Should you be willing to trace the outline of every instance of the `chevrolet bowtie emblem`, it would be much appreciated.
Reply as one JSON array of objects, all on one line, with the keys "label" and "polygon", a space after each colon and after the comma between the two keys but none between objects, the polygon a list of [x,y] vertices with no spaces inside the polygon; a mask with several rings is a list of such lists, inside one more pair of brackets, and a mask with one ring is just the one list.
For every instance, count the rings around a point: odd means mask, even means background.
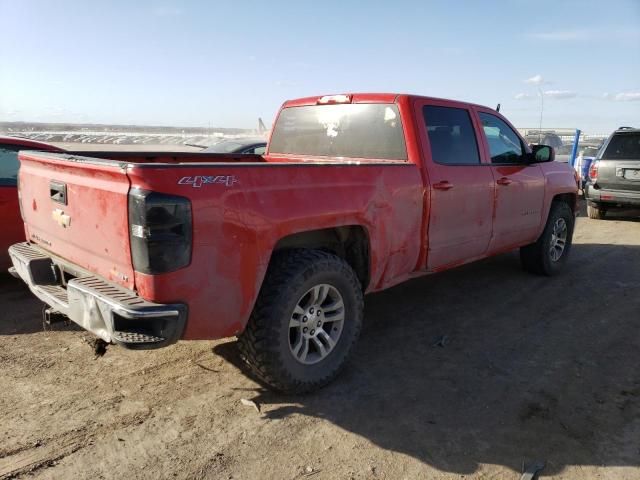
[{"label": "chevrolet bowtie emblem", "polygon": [[69,215],[65,214],[63,210],[59,209],[55,209],[52,213],[52,217],[56,223],[58,223],[61,227],[65,228],[69,227],[71,222],[71,218]]}]

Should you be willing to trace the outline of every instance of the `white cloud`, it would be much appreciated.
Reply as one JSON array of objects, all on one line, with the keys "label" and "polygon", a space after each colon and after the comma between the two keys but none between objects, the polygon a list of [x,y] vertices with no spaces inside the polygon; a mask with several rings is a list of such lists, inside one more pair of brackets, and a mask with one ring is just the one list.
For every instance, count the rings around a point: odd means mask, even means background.
[{"label": "white cloud", "polygon": [[167,6],[159,6],[154,8],[153,11],[154,15],[162,17],[178,16],[183,14],[183,11],[181,7],[177,6],[165,5]]},{"label": "white cloud", "polygon": [[640,91],[636,92],[623,92],[616,94],[606,93],[602,96],[608,100],[625,102],[634,101],[640,101]]},{"label": "white cloud", "polygon": [[277,80],[275,83],[276,86],[281,87],[295,87],[298,85],[297,82],[289,80]]},{"label": "white cloud", "polygon": [[531,100],[536,98],[536,96],[531,94],[525,93],[519,93],[515,95],[514,98],[518,100]]},{"label": "white cloud", "polygon": [[585,30],[559,30],[561,31],[541,32],[531,33],[527,34],[527,37],[534,39],[550,41],[565,41],[586,40],[592,37],[593,32]]},{"label": "white cloud", "polygon": [[543,92],[546,98],[547,97],[557,99],[564,99],[573,98],[577,96],[576,92],[571,91],[567,90],[548,90]]},{"label": "white cloud", "polygon": [[581,29],[572,29],[534,32],[524,33],[525,38],[549,42],[575,42],[601,40],[615,40],[632,41],[640,39],[640,29],[632,27],[626,28],[619,25],[610,25],[597,27]]},{"label": "white cloud", "polygon": [[540,85],[544,83],[545,83],[543,77],[539,74],[536,75],[525,80],[525,83],[536,85]]}]

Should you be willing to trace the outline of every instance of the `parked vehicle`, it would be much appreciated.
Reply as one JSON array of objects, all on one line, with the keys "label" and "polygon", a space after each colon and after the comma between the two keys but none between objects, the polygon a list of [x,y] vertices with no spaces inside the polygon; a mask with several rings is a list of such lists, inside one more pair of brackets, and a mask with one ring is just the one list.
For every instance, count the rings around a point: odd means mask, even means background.
[{"label": "parked vehicle", "polygon": [[598,152],[600,147],[599,145],[585,145],[580,147],[578,155],[575,160],[574,168],[580,178],[579,188],[584,192],[588,177],[590,167]]},{"label": "parked vehicle", "polygon": [[265,153],[267,143],[264,138],[258,137],[251,137],[249,138],[230,139],[222,141],[204,149],[201,153],[228,153],[251,154],[256,154],[261,155]]},{"label": "parked vehicle", "polygon": [[277,117],[266,155],[179,153],[100,153],[98,157],[22,152],[20,186],[28,241],[10,247],[15,271],[44,302],[104,340],[130,348],[158,348],[182,339],[212,339],[237,335],[242,356],[264,382],[283,392],[304,392],[323,386],[337,375],[355,344],[363,322],[363,294],[382,290],[417,276],[440,271],[519,247],[524,269],[548,276],[560,272],[570,252],[576,208],[577,187],[572,168],[554,161],[553,148],[544,145],[530,149],[512,125],[493,109],[462,102],[398,94],[354,94],[306,98],[285,102]]},{"label": "parked vehicle", "polygon": [[524,139],[531,145],[545,145],[553,147],[555,149],[560,149],[564,145],[562,139],[556,132],[552,131],[529,131]]},{"label": "parked vehicle", "polygon": [[589,174],[589,180],[586,186],[585,197],[588,202],[588,216],[593,219],[603,219],[609,209],[614,208],[640,208],[640,129],[624,127],[617,130],[608,138],[590,167]]},{"label": "parked vehicle", "polygon": [[18,151],[24,149],[62,152],[63,150],[48,144],[17,137],[5,136],[0,136],[0,221],[3,226],[0,235],[0,271],[6,271],[11,266],[11,261],[7,252],[9,247],[16,242],[25,241],[24,225],[20,215],[17,190],[18,158]]}]

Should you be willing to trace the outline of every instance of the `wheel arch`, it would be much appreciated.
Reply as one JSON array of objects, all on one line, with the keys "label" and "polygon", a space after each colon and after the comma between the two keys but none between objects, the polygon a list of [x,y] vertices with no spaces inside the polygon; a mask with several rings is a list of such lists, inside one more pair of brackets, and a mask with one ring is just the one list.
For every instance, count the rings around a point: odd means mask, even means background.
[{"label": "wheel arch", "polygon": [[348,225],[328,228],[297,232],[286,236],[277,241],[272,253],[272,260],[274,254],[289,249],[298,249],[302,248],[322,250],[332,253],[345,260],[355,272],[362,286],[362,291],[366,290],[369,284],[371,275],[370,260],[370,239],[366,228],[360,225]]},{"label": "wheel arch", "polygon": [[575,216],[577,209],[577,201],[578,197],[576,193],[566,192],[568,193],[560,193],[555,195],[552,199],[552,203],[566,203],[571,209]]}]

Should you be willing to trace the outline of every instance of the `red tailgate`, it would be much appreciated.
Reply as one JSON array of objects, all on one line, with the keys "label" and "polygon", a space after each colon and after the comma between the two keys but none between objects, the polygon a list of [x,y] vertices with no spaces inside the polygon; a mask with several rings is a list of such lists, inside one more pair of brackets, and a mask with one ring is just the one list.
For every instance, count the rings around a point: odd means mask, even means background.
[{"label": "red tailgate", "polygon": [[127,218],[129,181],[122,165],[115,161],[91,159],[85,157],[37,152],[21,152],[19,156],[21,163],[19,178],[20,193],[28,240],[39,245],[57,256],[128,288],[134,288],[134,278],[131,260]]}]

